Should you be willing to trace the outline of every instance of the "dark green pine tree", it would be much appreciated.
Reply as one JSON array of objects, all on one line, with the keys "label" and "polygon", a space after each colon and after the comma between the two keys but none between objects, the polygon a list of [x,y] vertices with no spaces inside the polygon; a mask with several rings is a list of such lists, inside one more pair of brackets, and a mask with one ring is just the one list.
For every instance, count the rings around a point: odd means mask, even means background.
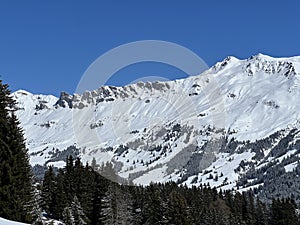
[{"label": "dark green pine tree", "polygon": [[143,219],[142,224],[147,225],[159,225],[166,224],[166,210],[167,206],[166,205],[167,203],[163,201],[161,194],[161,190],[157,184],[150,184],[149,186],[145,188],[145,193],[144,191],[145,198],[145,202],[142,209]]},{"label": "dark green pine tree", "polygon": [[77,197],[75,196],[71,204],[71,208],[73,217],[74,217],[75,225],[84,225],[88,224],[89,221]]},{"label": "dark green pine tree", "polygon": [[101,217],[102,224],[106,225],[110,225],[117,224],[117,203],[118,205],[117,198],[117,188],[115,184],[113,183],[110,185],[109,186],[105,196],[102,200]]},{"label": "dark green pine tree", "polygon": [[292,201],[289,199],[283,199],[281,200],[274,200],[272,201],[271,210],[271,215],[270,224],[275,225],[298,225],[300,221],[296,212],[296,204]]},{"label": "dark green pine tree", "polygon": [[19,122],[14,114],[15,102],[10,96],[10,92],[7,85],[2,84],[0,80],[0,217],[18,221],[29,222],[31,221],[31,217],[30,213],[31,211],[29,202],[32,202],[33,193],[32,190],[32,178],[30,165],[22,130],[19,126]]},{"label": "dark green pine tree", "polygon": [[52,166],[50,166],[48,170],[46,172],[44,176],[44,180],[43,181],[41,197],[42,197],[42,205],[43,209],[47,212],[50,217],[54,215],[54,209],[56,205],[55,203],[56,193],[56,178]]},{"label": "dark green pine tree", "polygon": [[62,214],[66,206],[67,208],[71,203],[72,199],[73,199],[70,193],[66,192],[70,189],[66,187],[69,185],[67,183],[66,185],[65,173],[63,169],[59,169],[55,180],[56,182],[55,196],[54,199],[53,218],[58,219],[62,218]]},{"label": "dark green pine tree", "polygon": [[172,191],[170,194],[167,211],[167,223],[165,224],[176,225],[183,225],[181,224],[188,225],[194,225],[186,200],[181,194],[176,191]]},{"label": "dark green pine tree", "polygon": [[93,194],[91,202],[92,204],[92,209],[90,214],[91,220],[91,225],[102,225],[102,208],[103,208],[102,204],[102,200],[104,197],[107,191],[109,185],[107,180],[102,177],[97,173],[94,172],[95,178],[95,186],[93,191],[92,189],[92,194]]},{"label": "dark green pine tree", "polygon": [[268,224],[268,213],[266,205],[262,202],[260,201],[258,197],[256,199],[255,214],[254,212],[255,220],[255,225],[264,225]]},{"label": "dark green pine tree", "polygon": [[108,188],[108,190],[106,194],[102,200],[102,205],[101,214],[102,224],[106,225],[133,225],[134,223],[134,215],[133,210],[132,197],[129,193],[125,191],[125,188],[114,183],[111,183]]}]

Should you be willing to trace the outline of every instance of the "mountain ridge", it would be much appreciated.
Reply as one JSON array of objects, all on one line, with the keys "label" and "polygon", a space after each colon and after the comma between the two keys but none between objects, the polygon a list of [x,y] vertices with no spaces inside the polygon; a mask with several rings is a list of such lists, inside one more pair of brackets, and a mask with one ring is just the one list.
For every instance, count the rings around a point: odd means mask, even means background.
[{"label": "mountain ridge", "polygon": [[[162,182],[173,181],[190,185],[207,184],[225,189],[244,187],[263,188],[266,184],[244,178],[267,165],[271,168],[283,168],[287,174],[297,170],[300,148],[298,149],[298,135],[300,112],[300,105],[297,100],[300,96],[299,83],[300,57],[284,58],[277,59],[260,54],[241,60],[229,56],[200,75],[168,82],[141,82],[123,87],[104,86],[92,91],[85,92],[81,95],[62,93],[60,97],[39,95],[33,95],[28,92],[18,91],[12,94],[18,103],[17,115],[24,129],[30,154],[30,164],[45,166],[49,165],[62,166],[67,154],[81,157],[87,163],[95,159],[99,165],[108,161],[113,163],[115,169],[119,176],[136,184],[148,184],[152,181]],[[288,164],[282,156],[288,157],[291,162]],[[278,157],[281,161],[274,164]],[[290,141],[288,137],[293,137]]]}]

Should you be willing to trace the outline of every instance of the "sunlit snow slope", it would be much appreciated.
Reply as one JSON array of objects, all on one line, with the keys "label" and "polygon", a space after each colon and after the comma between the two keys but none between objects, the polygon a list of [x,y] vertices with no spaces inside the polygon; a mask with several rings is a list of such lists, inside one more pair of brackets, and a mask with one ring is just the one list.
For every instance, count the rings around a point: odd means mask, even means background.
[{"label": "sunlit snow slope", "polygon": [[13,221],[5,220],[7,219],[0,218],[0,225],[30,225],[28,224],[22,223]]}]

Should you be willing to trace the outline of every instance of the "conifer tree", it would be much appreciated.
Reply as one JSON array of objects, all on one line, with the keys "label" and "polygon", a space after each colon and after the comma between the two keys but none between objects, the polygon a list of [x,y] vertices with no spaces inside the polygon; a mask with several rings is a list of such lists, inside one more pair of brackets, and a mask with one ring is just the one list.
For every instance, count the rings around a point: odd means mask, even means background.
[{"label": "conifer tree", "polygon": [[108,189],[103,199],[102,200],[101,219],[101,220],[104,225],[109,225],[116,224],[117,218],[117,207],[116,190],[116,186],[113,184],[111,184]]},{"label": "conifer tree", "polygon": [[167,213],[167,224],[174,225],[179,225],[183,224],[188,225],[194,225],[194,224],[191,217],[190,212],[185,199],[181,194],[176,191],[172,191],[170,195],[168,204]]},{"label": "conifer tree", "polygon": [[163,201],[162,197],[161,196],[160,190],[157,184],[150,184],[150,186],[146,188],[146,195],[145,204],[143,208],[143,224],[147,225],[151,225],[153,224],[157,225],[166,224],[166,213],[167,203]]},{"label": "conifer tree", "polygon": [[268,215],[267,210],[265,204],[264,204],[260,201],[258,197],[257,197],[256,201],[255,212],[255,222],[256,220],[255,224],[258,225],[266,225],[268,222]]},{"label": "conifer tree", "polygon": [[271,217],[270,224],[275,225],[298,225],[300,221],[296,213],[296,206],[293,201],[289,200],[291,199],[286,199],[276,200],[276,199],[272,201],[271,212]]},{"label": "conifer tree", "polygon": [[43,208],[50,216],[54,214],[55,198],[56,192],[55,194],[56,188],[56,184],[54,171],[52,166],[50,166],[48,170],[45,173],[42,188],[42,194],[41,192],[42,200],[42,206]]},{"label": "conifer tree", "polygon": [[129,193],[122,190],[122,186],[120,186],[114,183],[111,183],[106,194],[102,200],[102,220],[103,224],[112,225],[132,225],[134,220],[133,208],[132,203],[131,197]]},{"label": "conifer tree", "polygon": [[64,223],[66,224],[64,225],[75,225],[74,214],[73,216],[71,207],[65,207],[63,211],[63,215],[62,213]]},{"label": "conifer tree", "polygon": [[14,113],[16,106],[15,102],[10,95],[10,91],[8,89],[8,85],[4,85],[0,80],[0,216],[8,219],[26,222],[31,222],[31,216],[30,214],[31,210],[30,202],[32,202],[33,193],[32,190],[32,180],[31,169],[22,130],[19,125],[19,122]]},{"label": "conifer tree", "polygon": [[75,195],[71,204],[71,208],[73,217],[74,217],[75,225],[84,225],[88,224],[88,219],[77,197]]},{"label": "conifer tree", "polygon": [[103,219],[101,217],[102,213],[102,208],[103,208],[102,204],[103,204],[102,200],[106,193],[108,184],[107,180],[102,177],[97,173],[93,173],[95,176],[95,186],[92,194],[91,204],[92,202],[91,218],[91,224],[94,225],[98,225],[102,224],[101,220]]}]

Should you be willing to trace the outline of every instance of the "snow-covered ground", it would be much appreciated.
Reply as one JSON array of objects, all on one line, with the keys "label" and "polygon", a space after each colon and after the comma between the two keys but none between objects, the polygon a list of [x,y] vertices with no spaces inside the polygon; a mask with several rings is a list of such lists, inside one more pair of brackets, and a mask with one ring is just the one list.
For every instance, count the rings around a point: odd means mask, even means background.
[{"label": "snow-covered ground", "polygon": [[[0,225],[28,225],[30,224],[18,222],[5,219],[0,217]],[[64,225],[63,223],[55,220],[49,220],[45,218],[44,222],[47,224],[56,225]]]},{"label": "snow-covered ground", "polygon": [[8,220],[1,218],[0,219],[0,225],[30,225],[28,224],[22,223]]}]

